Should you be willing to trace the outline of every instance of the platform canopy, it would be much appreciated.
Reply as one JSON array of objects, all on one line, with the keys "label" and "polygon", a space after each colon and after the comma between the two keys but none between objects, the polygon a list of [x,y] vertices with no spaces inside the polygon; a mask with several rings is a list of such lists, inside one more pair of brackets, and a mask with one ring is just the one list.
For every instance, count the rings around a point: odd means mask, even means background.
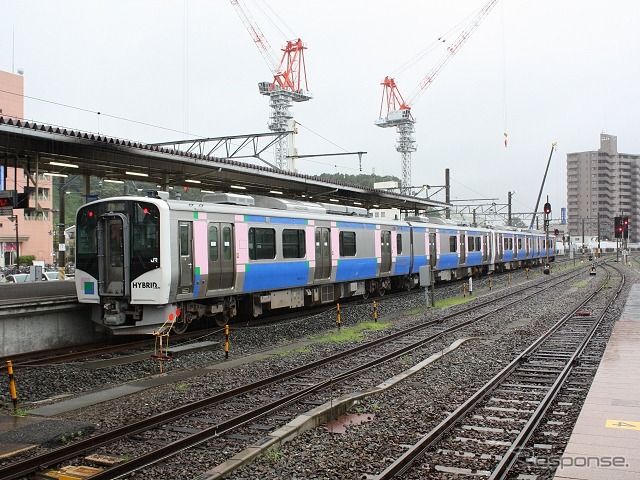
[{"label": "platform canopy", "polygon": [[[110,180],[131,180],[157,184],[159,189],[182,186],[217,192],[235,191],[247,194],[280,195],[285,198],[322,202],[333,202],[369,209],[382,209],[395,208],[407,211],[419,211],[428,208],[444,208],[446,204],[423,198],[403,195],[383,190],[323,180],[319,177],[284,171],[271,167],[240,161],[249,157],[257,157],[277,141],[277,134],[271,133],[170,142],[161,144],[148,144],[64,128],[0,117],[0,163],[10,167],[17,166],[31,172],[90,176]],[[248,155],[241,156],[241,147],[252,149]]]}]

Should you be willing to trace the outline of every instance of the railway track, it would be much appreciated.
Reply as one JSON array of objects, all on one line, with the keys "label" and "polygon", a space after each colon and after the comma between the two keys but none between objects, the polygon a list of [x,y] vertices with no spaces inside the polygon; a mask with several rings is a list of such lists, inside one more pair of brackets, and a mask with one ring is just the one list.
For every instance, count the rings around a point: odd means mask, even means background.
[{"label": "railway track", "polygon": [[[564,385],[577,365],[600,323],[624,286],[625,278],[623,273],[616,269],[619,275],[619,284],[612,293],[605,288],[610,281],[610,272],[597,291],[591,294],[579,305],[566,315],[494,377],[377,476],[376,480],[395,478],[405,475],[410,477],[448,478],[452,475],[475,476],[492,479],[507,479],[521,454],[531,455],[531,451],[525,448]],[[520,463],[528,462],[525,457]]]},{"label": "railway track", "polygon": [[[249,443],[255,442],[290,416],[277,412],[286,406],[291,413],[325,401],[329,390],[329,399],[339,388],[348,393],[357,387],[353,383],[340,384],[350,379],[357,383],[358,377],[384,363],[418,349],[427,348],[444,335],[461,329],[499,311],[572,280],[582,272],[568,272],[515,290],[490,301],[479,302],[457,313],[407,329],[310,364],[197,401],[108,432],[91,437],[0,469],[0,477],[8,479],[20,478],[35,472],[44,467],[50,467],[92,452],[103,454],[114,451],[141,452],[125,462],[116,465],[93,477],[96,480],[121,476],[161,461],[169,456],[204,443],[211,449],[210,443],[231,435],[240,427],[255,431],[252,435],[245,433],[236,434],[240,439]],[[263,417],[260,424],[250,425]],[[527,292],[533,285],[535,293]],[[161,447],[156,442],[162,437]]]}]

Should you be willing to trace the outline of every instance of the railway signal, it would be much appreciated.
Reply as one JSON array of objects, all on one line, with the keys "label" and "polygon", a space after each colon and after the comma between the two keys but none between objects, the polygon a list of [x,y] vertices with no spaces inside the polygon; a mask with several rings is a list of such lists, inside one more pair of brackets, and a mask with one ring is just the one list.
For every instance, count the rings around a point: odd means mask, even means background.
[{"label": "railway signal", "polygon": [[624,230],[622,217],[618,216],[614,217],[615,238],[622,238],[622,235]]},{"label": "railway signal", "polygon": [[548,202],[544,204],[544,211],[545,215],[549,215],[551,212],[551,204]]}]

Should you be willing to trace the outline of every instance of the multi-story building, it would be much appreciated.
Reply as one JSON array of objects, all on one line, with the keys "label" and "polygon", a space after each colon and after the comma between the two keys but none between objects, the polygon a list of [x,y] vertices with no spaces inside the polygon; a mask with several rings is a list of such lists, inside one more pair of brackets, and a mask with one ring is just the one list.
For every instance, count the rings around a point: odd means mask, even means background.
[{"label": "multi-story building", "polygon": [[600,148],[596,151],[590,151],[567,154],[567,183],[568,231],[572,238],[581,237],[587,238],[598,237],[602,240],[614,238],[614,217],[623,216],[629,218],[629,242],[638,242],[640,230],[638,223],[640,219],[639,211],[640,205],[640,155],[617,153],[617,136],[602,133],[600,137]]},{"label": "multi-story building", "polygon": [[[53,253],[54,235],[52,212],[52,181],[50,175],[42,174],[35,178],[33,173],[28,179],[26,173],[20,166],[20,161],[8,155],[0,147],[0,190],[14,190],[23,193],[26,186],[34,188],[29,200],[30,210],[14,209],[13,216],[0,216],[0,267],[17,264],[17,254],[21,256],[32,255],[37,260],[42,260],[48,264],[54,261]],[[0,116],[20,119],[24,119],[24,78],[20,75],[0,71]]]}]

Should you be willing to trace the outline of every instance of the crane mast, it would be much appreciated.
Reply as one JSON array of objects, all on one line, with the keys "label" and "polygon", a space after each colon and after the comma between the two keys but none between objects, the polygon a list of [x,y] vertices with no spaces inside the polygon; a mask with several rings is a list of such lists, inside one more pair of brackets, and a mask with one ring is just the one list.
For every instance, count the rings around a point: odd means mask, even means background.
[{"label": "crane mast", "polygon": [[440,60],[417,86],[408,101],[405,101],[399,91],[395,80],[387,76],[381,83],[383,90],[379,119],[375,121],[376,125],[383,128],[395,127],[398,134],[396,149],[401,155],[402,177],[401,192],[410,195],[411,185],[411,153],[417,151],[417,146],[414,136],[416,119],[411,115],[411,107],[431,84],[446,65],[465,43],[499,0],[490,0],[471,21],[469,27],[462,31]]},{"label": "crane mast", "polygon": [[308,90],[304,52],[307,48],[300,39],[288,41],[282,50],[282,54],[279,64],[273,50],[257,24],[246,7],[241,0],[230,0],[273,75],[273,81],[258,82],[258,88],[261,95],[268,96],[271,109],[268,125],[269,129],[274,132],[292,132],[289,136],[281,138],[276,144],[274,153],[276,166],[281,170],[294,171],[293,164],[290,160],[298,152],[289,152],[290,137],[294,132],[293,116],[291,109],[293,102],[301,102],[310,100],[313,96]]}]

